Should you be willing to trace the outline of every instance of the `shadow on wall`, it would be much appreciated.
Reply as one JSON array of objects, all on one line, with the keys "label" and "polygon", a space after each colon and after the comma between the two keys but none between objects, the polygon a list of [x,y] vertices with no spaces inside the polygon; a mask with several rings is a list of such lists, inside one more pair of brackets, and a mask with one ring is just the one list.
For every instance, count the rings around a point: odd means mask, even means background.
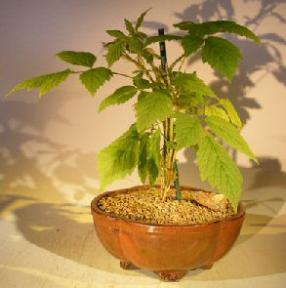
[{"label": "shadow on wall", "polygon": [[69,122],[61,116],[60,111],[63,105],[69,101],[70,97],[52,93],[49,97],[45,97],[40,101],[27,103],[22,101],[1,101],[0,110],[0,157],[1,163],[0,167],[1,189],[0,195],[24,195],[43,200],[47,199],[58,202],[66,201],[59,190],[68,190],[75,193],[68,199],[81,200],[88,193],[94,193],[95,188],[86,183],[88,178],[96,177],[94,160],[95,156],[70,148],[65,145],[58,143],[45,135],[45,130],[51,122],[55,122],[69,126]]}]

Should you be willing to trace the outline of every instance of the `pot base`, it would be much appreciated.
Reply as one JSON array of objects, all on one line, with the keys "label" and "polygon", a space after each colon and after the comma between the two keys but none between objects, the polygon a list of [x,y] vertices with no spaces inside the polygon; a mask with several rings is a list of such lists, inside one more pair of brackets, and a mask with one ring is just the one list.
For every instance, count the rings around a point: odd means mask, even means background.
[{"label": "pot base", "polygon": [[[186,275],[188,271],[186,270],[179,270],[175,271],[154,271],[154,272],[162,281],[169,282],[175,282],[180,280]],[[125,270],[135,270],[139,269],[139,268],[135,266],[135,265],[128,261],[120,260],[120,267]],[[211,269],[213,267],[213,263],[211,263],[203,266],[200,268],[207,270]]]},{"label": "pot base", "polygon": [[[154,271],[155,274],[159,276],[159,277],[162,281],[171,282],[179,281],[181,279],[186,275],[187,271],[188,270],[180,270],[176,271]],[[125,270],[134,270],[139,269],[139,268],[135,266],[135,265],[128,261],[122,260],[120,260],[120,267]],[[210,268],[211,268],[212,265],[210,265]],[[210,269],[209,268],[205,268],[208,269]]]}]

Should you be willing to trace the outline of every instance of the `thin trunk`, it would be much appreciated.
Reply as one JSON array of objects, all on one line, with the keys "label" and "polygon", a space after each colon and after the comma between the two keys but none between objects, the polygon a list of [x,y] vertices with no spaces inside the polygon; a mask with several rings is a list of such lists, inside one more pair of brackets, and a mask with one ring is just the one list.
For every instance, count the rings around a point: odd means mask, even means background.
[{"label": "thin trunk", "polygon": [[[174,148],[171,144],[175,142],[175,127],[174,118],[168,117],[163,123],[164,142],[163,145],[163,153],[161,169],[161,196],[163,201],[165,201],[167,194],[170,189],[172,184],[174,183],[176,190],[176,196],[178,200],[182,197],[180,195],[179,180],[179,176],[177,166],[175,161],[176,157],[176,152]],[[169,78],[167,64],[167,58],[165,42],[163,41],[159,43],[160,47],[161,64],[161,68],[162,74],[166,83],[169,83]],[[159,35],[164,35],[164,29],[159,29]]]}]

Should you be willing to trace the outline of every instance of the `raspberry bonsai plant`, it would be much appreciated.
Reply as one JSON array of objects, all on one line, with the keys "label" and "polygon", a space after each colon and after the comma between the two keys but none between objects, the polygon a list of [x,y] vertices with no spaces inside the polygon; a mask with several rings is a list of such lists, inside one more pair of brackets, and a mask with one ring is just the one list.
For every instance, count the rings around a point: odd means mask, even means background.
[{"label": "raspberry bonsai plant", "polygon": [[[161,202],[165,201],[170,190],[174,191],[176,200],[180,203],[182,198],[177,160],[177,152],[189,146],[196,151],[196,161],[202,180],[206,180],[229,200],[235,214],[240,199],[243,180],[239,169],[229,154],[229,147],[245,154],[251,159],[256,161],[256,157],[240,134],[243,124],[229,98],[220,98],[194,71],[186,72],[182,70],[184,61],[200,53],[203,62],[208,64],[226,78],[231,81],[235,74],[242,56],[238,47],[228,40],[221,37],[221,33],[231,33],[259,43],[259,38],[247,28],[231,21],[213,21],[201,23],[183,22],[173,25],[179,33],[165,34],[161,28],[158,36],[147,36],[141,29],[147,10],[133,23],[125,18],[126,31],[114,30],[106,30],[111,37],[111,41],[105,44],[107,67],[96,67],[96,56],[89,52],[64,51],[57,54],[59,58],[74,67],[82,66],[82,69],[69,68],[59,72],[40,76],[21,82],[14,87],[9,94],[23,89],[32,90],[38,88],[41,97],[66,80],[69,76],[78,75],[84,87],[94,96],[100,87],[115,76],[125,77],[130,80],[130,85],[120,87],[102,101],[99,107],[99,112],[111,106],[122,104],[136,97],[135,111],[136,121],[126,132],[98,154],[97,162],[100,174],[101,190],[105,189],[109,184],[130,174],[137,168],[142,183],[148,181],[151,186],[159,183]],[[165,41],[176,41],[181,45],[182,51],[172,63],[168,64],[166,54]],[[134,64],[134,69],[129,75],[114,70],[111,66],[121,58]],[[160,54],[150,47],[158,41],[160,45]]]}]

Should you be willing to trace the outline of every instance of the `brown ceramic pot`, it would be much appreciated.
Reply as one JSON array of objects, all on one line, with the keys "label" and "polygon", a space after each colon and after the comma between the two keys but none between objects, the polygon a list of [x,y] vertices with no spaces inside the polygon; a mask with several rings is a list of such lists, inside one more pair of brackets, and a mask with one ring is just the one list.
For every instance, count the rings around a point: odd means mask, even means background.
[{"label": "brown ceramic pot", "polygon": [[[103,245],[112,255],[120,259],[120,264],[122,268],[126,269],[138,267],[154,271],[162,279],[166,281],[176,281],[182,278],[189,269],[203,268],[208,269],[212,267],[213,263],[226,254],[233,245],[239,234],[244,219],[245,211],[244,207],[240,204],[236,215],[222,221],[214,222],[209,224],[189,225],[156,225],[136,222],[112,216],[98,208],[98,203],[100,199],[114,193],[126,193],[139,189],[148,189],[148,186],[137,186],[132,188],[103,193],[94,199],[91,204],[91,209],[97,234]],[[185,189],[198,190],[190,187],[181,187]]]}]

